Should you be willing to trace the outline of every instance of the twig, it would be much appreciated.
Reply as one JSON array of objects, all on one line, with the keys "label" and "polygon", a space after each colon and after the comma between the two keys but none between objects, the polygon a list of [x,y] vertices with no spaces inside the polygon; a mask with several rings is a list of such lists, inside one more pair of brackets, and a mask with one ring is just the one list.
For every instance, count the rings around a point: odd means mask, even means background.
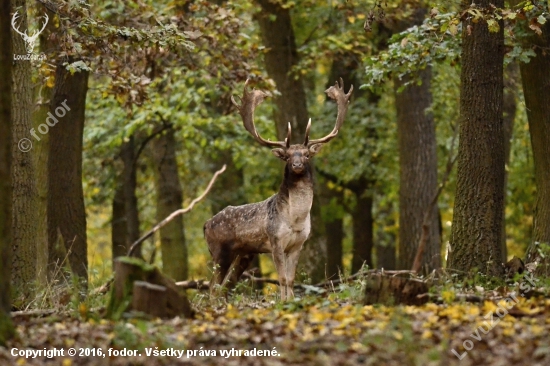
[{"label": "twig", "polygon": [[217,178],[221,174],[225,171],[227,165],[223,165],[223,166],[220,170],[216,171],[202,195],[194,199],[189,206],[184,209],[180,209],[175,211],[149,231],[143,236],[135,242],[133,243],[128,252],[128,256],[132,256],[132,255],[139,245],[140,245],[147,239],[171,221],[176,217],[187,213],[193,209],[194,205],[200,201],[208,194]]},{"label": "twig", "polygon": [[177,286],[183,289],[188,289],[205,290],[209,289],[210,285],[209,281],[203,280],[191,280],[187,281],[184,281],[176,282],[176,286]]}]

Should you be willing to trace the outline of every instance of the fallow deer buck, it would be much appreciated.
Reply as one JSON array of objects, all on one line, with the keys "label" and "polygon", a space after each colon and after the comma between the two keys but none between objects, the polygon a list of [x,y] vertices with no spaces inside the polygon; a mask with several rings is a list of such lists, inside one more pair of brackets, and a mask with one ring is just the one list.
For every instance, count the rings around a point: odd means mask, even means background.
[{"label": "fallow deer buck", "polygon": [[302,246],[310,234],[310,213],[313,197],[313,179],[310,159],[319,152],[322,146],[336,136],[344,121],[353,87],[345,95],[343,80],[325,91],[329,97],[337,101],[338,111],[335,126],[331,133],[320,139],[310,140],[309,135],[311,124],[311,118],[306,129],[305,140],[303,144],[290,145],[291,133],[290,123],[285,141],[267,141],[259,135],[254,124],[254,111],[267,95],[259,90],[247,91],[248,79],[245,84],[240,106],[231,98],[240,113],[245,128],[260,145],[273,148],[272,153],[277,157],[286,162],[283,181],[277,194],[261,202],[243,205],[238,207],[228,206],[205,223],[204,232],[216,268],[211,284],[223,284],[226,276],[233,285],[242,274],[256,254],[265,253],[272,253],[279,279],[281,299],[294,298],[293,287],[297,263]]}]

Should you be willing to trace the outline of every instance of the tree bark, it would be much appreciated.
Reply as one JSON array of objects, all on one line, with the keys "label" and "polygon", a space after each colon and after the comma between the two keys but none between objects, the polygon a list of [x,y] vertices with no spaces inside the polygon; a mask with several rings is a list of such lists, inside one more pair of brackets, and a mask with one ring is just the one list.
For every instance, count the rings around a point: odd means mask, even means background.
[{"label": "tree bark", "polygon": [[[36,178],[37,197],[37,219],[36,223],[38,232],[36,245],[37,257],[37,284],[41,287],[46,286],[47,282],[48,260],[48,230],[47,225],[48,181],[48,164],[49,142],[49,133],[44,134],[39,134],[40,141],[34,144],[33,149],[34,166]],[[53,89],[50,83],[44,80],[35,84],[34,88],[35,106],[32,111],[32,123],[34,128],[38,130],[39,126],[47,120],[51,105],[51,100]],[[55,14],[43,6],[43,11],[47,13],[49,20],[44,31],[39,35],[40,45],[40,52],[46,54],[52,51],[59,42],[55,28]]]},{"label": "tree bark", "polygon": [[[448,267],[464,274],[476,269],[483,274],[499,277],[503,275],[501,244],[503,224],[502,220],[504,196],[504,149],[502,125],[503,121],[503,64],[504,48],[503,25],[500,21],[500,30],[494,34],[489,32],[486,22],[473,23],[469,17],[463,24],[463,32],[460,110],[461,117],[460,121],[456,195],[451,235]],[[476,4],[481,11],[491,11],[491,5],[501,9],[504,5],[504,0],[480,0]],[[471,2],[464,0],[463,8],[469,7]]]},{"label": "tree bark", "polygon": [[521,62],[520,68],[532,146],[535,171],[535,179],[537,192],[534,216],[533,241],[526,252],[526,263],[538,262],[539,266],[536,270],[535,275],[550,274],[550,258],[547,247],[545,258],[540,254],[540,244],[550,245],[550,105],[548,97],[550,93],[550,56],[549,52],[550,44],[550,24],[548,21],[542,28],[542,35],[532,35],[528,41],[537,55],[526,64]]},{"label": "tree bark", "polygon": [[[88,72],[82,71],[72,74],[62,65],[57,65],[54,88],[50,111],[51,115],[56,116],[58,122],[49,128],[50,145],[48,167],[49,177],[48,192],[48,226],[49,262],[50,267],[65,260],[59,254],[66,250],[72,273],[80,278],[85,286],[87,282],[87,270],[88,272],[86,221],[82,182],[82,154],[83,134],[88,77]],[[56,248],[56,245],[64,245],[64,248]]]},{"label": "tree bark", "polygon": [[[128,141],[124,142],[121,148],[121,153],[120,155],[124,165],[123,174],[124,209],[126,214],[126,218],[127,232],[126,236],[128,241],[127,246],[128,248],[136,241],[140,238],[140,228],[138,203],[136,194],[137,184],[136,159],[135,155],[134,136],[130,136]],[[141,245],[136,251],[135,256],[142,257],[141,250]]]},{"label": "tree bark", "polygon": [[[265,55],[265,63],[268,74],[275,82],[280,93],[274,98],[275,104],[275,118],[277,130],[277,138],[281,141],[286,135],[288,121],[292,126],[292,135],[291,139],[293,143],[303,143],[308,119],[306,96],[302,79],[299,75],[295,76],[290,74],[292,67],[297,64],[299,60],[289,10],[267,0],[256,0],[262,9],[257,17],[261,32],[264,45],[268,50]],[[327,246],[318,198],[318,189],[316,186],[311,215],[311,225],[312,231],[309,238],[305,243],[301,253],[299,264],[313,282],[321,282],[325,277],[325,266],[327,262]],[[315,169],[312,163],[312,169]]]},{"label": "tree bark", "polygon": [[405,77],[401,80],[395,78],[395,99],[397,114],[397,127],[399,150],[400,174],[399,203],[399,226],[398,269],[411,269],[419,246],[425,214],[430,211],[428,220],[429,232],[422,261],[423,272],[429,272],[433,269],[441,267],[440,242],[437,205],[431,206],[432,201],[437,191],[437,160],[435,127],[433,116],[427,111],[433,101],[430,90],[431,68],[419,72],[418,78],[422,81],[420,86],[414,83],[405,87],[403,91],[397,91],[411,78]]},{"label": "tree bark", "polygon": [[12,191],[11,176],[12,154],[12,119],[11,110],[13,86],[12,81],[12,72],[13,56],[10,24],[11,0],[0,2],[0,72],[3,76],[0,80],[0,346],[4,346],[7,340],[13,336],[14,332],[10,314],[11,307],[10,288],[10,268],[12,253]]},{"label": "tree bark", "polygon": [[[183,204],[183,195],[178,170],[176,155],[174,130],[170,127],[164,134],[153,140],[153,156],[155,164],[155,181],[157,196],[157,221],[161,221],[175,211],[182,208]],[[188,274],[188,255],[184,232],[183,216],[179,216],[161,229],[160,234],[163,269],[163,273],[177,281],[187,280]]]},{"label": "tree bark", "polygon": [[[22,144],[18,148],[18,143],[22,138],[33,139],[27,143],[36,143],[30,133],[32,126],[31,114],[32,106],[31,67],[30,61],[17,60],[13,64],[13,88],[14,96],[12,102],[13,131],[12,150],[13,163],[12,167],[13,203],[13,233],[12,284],[24,301],[33,296],[36,277],[37,258],[36,247],[38,239],[37,223],[38,217],[36,179],[33,162],[33,156],[31,151],[25,152],[21,151]],[[13,11],[17,10],[20,15],[19,25],[22,30],[27,28],[26,4],[24,0],[16,0]],[[13,53],[18,54],[27,54],[25,43],[20,35],[12,31]]]}]

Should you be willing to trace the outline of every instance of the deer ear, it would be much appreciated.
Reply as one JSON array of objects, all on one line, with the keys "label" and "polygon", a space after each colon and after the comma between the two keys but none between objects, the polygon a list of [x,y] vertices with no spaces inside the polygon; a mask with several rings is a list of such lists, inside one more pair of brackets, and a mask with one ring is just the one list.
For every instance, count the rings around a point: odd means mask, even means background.
[{"label": "deer ear", "polygon": [[276,148],[271,150],[274,155],[280,159],[284,161],[288,160],[287,159],[285,150],[281,148]]},{"label": "deer ear", "polygon": [[320,144],[314,144],[309,147],[309,151],[311,156],[313,156],[317,154],[321,149],[323,145],[324,144],[318,143]]}]

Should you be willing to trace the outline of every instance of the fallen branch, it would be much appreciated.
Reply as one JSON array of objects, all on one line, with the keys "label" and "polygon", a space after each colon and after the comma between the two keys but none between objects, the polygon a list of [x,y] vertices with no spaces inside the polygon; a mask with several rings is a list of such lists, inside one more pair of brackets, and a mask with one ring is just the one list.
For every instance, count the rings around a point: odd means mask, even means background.
[{"label": "fallen branch", "polygon": [[223,165],[221,169],[215,172],[203,194],[193,200],[189,206],[184,209],[180,209],[175,211],[162,221],[154,227],[143,236],[135,242],[133,243],[128,252],[128,256],[132,256],[136,249],[146,240],[155,234],[159,230],[171,221],[176,217],[187,213],[193,209],[194,205],[200,201],[208,194],[217,178],[221,174],[225,171],[227,165]]},{"label": "fallen branch", "polygon": [[[300,289],[324,288],[329,287],[362,277],[372,274],[379,274],[391,276],[396,276],[404,274],[416,275],[416,272],[409,270],[395,270],[373,269],[371,270],[361,271],[347,277],[324,281],[314,285],[310,285],[298,283],[295,283],[294,287]],[[194,280],[176,282],[177,286],[183,289],[208,290],[210,287],[210,282],[204,279]],[[270,284],[279,285],[279,281],[275,279],[259,277],[256,277],[248,271],[245,271],[240,278],[245,278],[255,283],[262,284]],[[414,279],[412,280],[423,282],[421,279]]]},{"label": "fallen branch", "polygon": [[54,315],[52,314],[60,313],[59,311],[51,309],[40,309],[36,310],[18,311],[12,311],[11,314],[12,317],[18,317],[33,316],[31,317],[43,316]]}]

